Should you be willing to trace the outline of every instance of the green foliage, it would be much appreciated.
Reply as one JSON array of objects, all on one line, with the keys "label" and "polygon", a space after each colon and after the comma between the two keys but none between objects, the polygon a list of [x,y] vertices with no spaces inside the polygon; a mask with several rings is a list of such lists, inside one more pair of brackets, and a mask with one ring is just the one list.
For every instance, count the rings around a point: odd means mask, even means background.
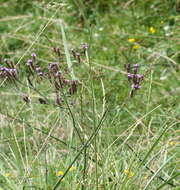
[{"label": "green foliage", "polygon": [[[0,0],[0,66],[7,66],[4,59],[10,59],[17,66],[19,81],[14,82],[0,77],[0,93],[1,97],[0,114],[0,189],[74,189],[135,189],[162,189],[166,190],[177,189],[179,185],[178,178],[178,162],[179,154],[178,150],[180,101],[179,90],[179,62],[180,58],[179,51],[179,1],[171,0],[146,0],[142,1],[112,0],[87,1],[83,0],[40,1],[10,0]],[[49,80],[42,79],[34,74],[31,78],[33,85],[28,84],[26,61],[31,58],[31,52],[36,52],[37,56],[36,64],[46,71],[49,63],[60,61],[62,74],[69,80],[77,78],[79,82],[77,93],[73,95],[68,95],[68,89],[61,91],[62,105],[58,106],[55,101],[56,91]],[[129,97],[131,86],[128,81],[124,64],[139,64],[138,73],[145,75],[141,87],[132,98]],[[88,49],[82,57],[80,64],[71,54],[72,47],[77,52],[82,51],[82,43],[88,43]],[[60,59],[53,51],[53,47],[59,47],[61,54]],[[47,100],[50,104],[39,104],[39,98]],[[30,104],[23,101],[24,94],[30,98]]]}]

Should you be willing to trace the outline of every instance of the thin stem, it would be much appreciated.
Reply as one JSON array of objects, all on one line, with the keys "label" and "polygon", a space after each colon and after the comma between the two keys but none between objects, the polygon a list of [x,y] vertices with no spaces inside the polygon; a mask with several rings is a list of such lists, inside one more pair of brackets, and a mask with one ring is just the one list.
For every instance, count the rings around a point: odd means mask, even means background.
[{"label": "thin stem", "polygon": [[74,116],[68,102],[65,94],[63,91],[63,89],[61,92],[62,94],[68,109],[71,117],[72,118],[73,126],[82,144],[83,144],[83,140],[77,127],[76,128],[76,124]]},{"label": "thin stem", "polygon": [[101,119],[98,125],[93,133],[86,142],[80,150],[79,153],[78,153],[70,164],[68,168],[67,168],[65,172],[62,176],[57,182],[54,186],[52,190],[56,190],[57,188],[60,184],[63,179],[67,174],[72,166],[76,161],[84,150],[86,148],[89,146],[90,146],[90,145],[94,139],[97,135],[97,134],[100,129],[102,124],[105,119],[106,113],[107,115],[108,110],[106,110]]},{"label": "thin stem", "polygon": [[86,174],[87,160],[87,147],[85,147],[84,150],[84,161],[83,174],[83,184],[81,188],[81,190],[85,190],[86,188],[85,182],[86,178]]}]

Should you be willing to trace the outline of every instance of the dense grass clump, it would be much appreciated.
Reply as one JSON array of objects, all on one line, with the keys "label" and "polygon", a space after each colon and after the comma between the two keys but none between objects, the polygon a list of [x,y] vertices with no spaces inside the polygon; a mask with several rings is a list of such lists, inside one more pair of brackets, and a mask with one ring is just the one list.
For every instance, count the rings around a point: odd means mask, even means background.
[{"label": "dense grass clump", "polygon": [[1,97],[0,110],[0,190],[38,189],[44,190],[69,189],[140,190],[179,189],[179,163],[180,89],[179,64],[180,60],[179,45],[179,20],[180,2],[175,0],[137,1],[123,0],[95,1],[87,0],[50,1],[0,0],[0,93]]}]

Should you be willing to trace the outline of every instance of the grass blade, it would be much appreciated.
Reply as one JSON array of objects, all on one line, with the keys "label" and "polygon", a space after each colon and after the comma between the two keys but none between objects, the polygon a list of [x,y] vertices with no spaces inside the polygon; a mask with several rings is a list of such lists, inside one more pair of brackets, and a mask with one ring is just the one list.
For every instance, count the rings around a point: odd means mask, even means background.
[{"label": "grass blade", "polygon": [[172,180],[176,178],[176,177],[180,175],[180,172],[174,175],[168,180],[157,188],[156,190],[159,190],[160,189],[169,183],[171,183]]},{"label": "grass blade", "polygon": [[140,167],[144,164],[145,164],[146,159],[147,159],[156,146],[158,144],[162,137],[165,133],[169,127],[165,127],[165,128],[161,134],[158,138],[154,143],[150,149],[145,156],[143,160],[142,158],[142,162],[141,162],[139,167]]},{"label": "grass blade", "polygon": [[64,23],[60,22],[60,26],[61,30],[63,43],[64,47],[65,54],[68,67],[69,70],[71,75],[72,80],[76,80],[76,78],[74,74],[73,67],[72,69],[72,64],[69,51],[67,42],[65,33],[63,24]]},{"label": "grass blade", "polygon": [[158,174],[165,166],[174,156],[174,155],[168,159],[157,171],[156,173],[155,171],[155,173],[151,178],[146,185],[143,190],[146,190],[149,186],[153,180]]}]

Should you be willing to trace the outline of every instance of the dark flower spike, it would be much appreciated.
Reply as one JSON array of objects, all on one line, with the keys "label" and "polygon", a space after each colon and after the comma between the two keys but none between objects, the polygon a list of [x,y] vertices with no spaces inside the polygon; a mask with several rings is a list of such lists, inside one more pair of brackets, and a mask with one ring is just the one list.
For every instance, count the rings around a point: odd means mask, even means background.
[{"label": "dark flower spike", "polygon": [[41,72],[41,68],[40,67],[36,67],[35,71],[36,69],[36,72]]},{"label": "dark flower spike", "polygon": [[127,75],[129,83],[133,78],[134,76],[134,74],[128,73]]},{"label": "dark flower spike", "polygon": [[33,87],[33,85],[31,81],[30,76],[27,76],[28,83]]},{"label": "dark flower spike", "polygon": [[55,77],[58,79],[59,83],[58,85],[58,82],[56,80],[55,78],[55,87],[58,89],[63,87],[62,82],[62,78],[63,78],[61,73],[59,70],[57,73],[56,71]]},{"label": "dark flower spike", "polygon": [[58,63],[50,63],[48,67],[48,68],[50,72],[56,74],[54,73],[58,72]]},{"label": "dark flower spike", "polygon": [[74,49],[71,49],[72,54],[75,59],[76,57],[76,51],[75,53]]},{"label": "dark flower spike", "polygon": [[82,47],[84,56],[88,48],[88,45],[85,43],[82,44]]},{"label": "dark flower spike", "polygon": [[54,47],[53,50],[60,58],[61,55],[60,48],[56,47]]},{"label": "dark flower spike", "polygon": [[34,60],[30,59],[27,61],[27,64],[32,65],[33,61]]},{"label": "dark flower spike", "polygon": [[56,94],[56,98],[55,103],[59,105],[61,105],[61,101],[62,101],[58,94]]},{"label": "dark flower spike", "polygon": [[29,70],[31,74],[33,74],[34,66],[33,68],[33,63],[31,61],[33,60],[29,61],[29,59],[26,64],[28,66],[28,70]]},{"label": "dark flower spike", "polygon": [[37,56],[36,53],[33,53],[31,54],[33,61],[35,61]]},{"label": "dark flower spike", "polygon": [[138,64],[134,64],[133,68],[134,74],[137,74],[138,70]]},{"label": "dark flower spike", "polygon": [[43,77],[44,75],[44,73],[43,73],[41,68],[40,67],[36,67],[35,69],[37,73],[38,76]]},{"label": "dark flower spike", "polygon": [[124,66],[128,74],[129,72],[130,74],[131,69],[130,64],[125,64]]},{"label": "dark flower spike", "polygon": [[55,79],[54,84],[55,87],[57,91],[58,90],[61,88],[62,88],[62,84],[61,83],[59,84]]},{"label": "dark flower spike", "polygon": [[70,95],[73,95],[77,90],[77,84],[78,84],[77,80],[73,80],[71,83],[71,86],[69,90]]},{"label": "dark flower spike", "polygon": [[80,52],[79,54],[77,51],[76,56],[79,64],[81,62],[80,55],[81,57]]},{"label": "dark flower spike", "polygon": [[131,68],[130,69],[130,64],[126,64],[125,67],[125,68],[127,71],[128,72],[127,75],[128,80],[131,85],[131,88],[130,97],[133,97],[134,95],[134,91],[135,91],[141,88],[140,84],[143,79],[143,75],[139,74],[137,74],[138,70],[138,64],[134,64],[133,67],[133,73],[130,72]]},{"label": "dark flower spike", "polygon": [[87,43],[83,43],[82,46],[83,49],[88,49],[88,47]]},{"label": "dark flower spike", "polygon": [[10,73],[12,77],[13,75],[14,79],[17,75],[17,70],[15,69],[10,69]]},{"label": "dark flower spike", "polygon": [[39,72],[38,74],[41,78],[42,76],[43,78],[44,74],[43,72]]},{"label": "dark flower spike", "polygon": [[26,64],[28,65],[26,66],[28,66],[33,70],[35,71],[35,66],[34,68],[33,60],[31,59],[29,59]]},{"label": "dark flower spike", "polygon": [[63,84],[65,85],[69,84],[70,81],[65,79],[63,79]]},{"label": "dark flower spike", "polygon": [[55,75],[57,78],[61,77],[61,72],[59,71],[57,71]]},{"label": "dark flower spike", "polygon": [[137,74],[135,74],[136,79],[136,83],[140,83],[143,79],[143,75]]},{"label": "dark flower spike", "polygon": [[142,87],[138,84],[134,84],[131,86],[133,87],[131,88],[136,90],[141,88]]},{"label": "dark flower spike", "polygon": [[47,104],[47,103],[44,99],[40,98],[38,99],[40,104]]},{"label": "dark flower spike", "polygon": [[22,96],[23,100],[27,103],[30,103],[30,97],[29,99],[28,95],[24,94]]},{"label": "dark flower spike", "polygon": [[48,74],[48,78],[50,82],[51,84],[52,82],[52,78],[50,73],[48,71],[47,76]]},{"label": "dark flower spike", "polygon": [[2,67],[1,65],[0,70],[0,77],[5,78],[3,77],[8,77],[8,79],[10,79],[14,80],[17,76],[17,70],[12,68]]}]

